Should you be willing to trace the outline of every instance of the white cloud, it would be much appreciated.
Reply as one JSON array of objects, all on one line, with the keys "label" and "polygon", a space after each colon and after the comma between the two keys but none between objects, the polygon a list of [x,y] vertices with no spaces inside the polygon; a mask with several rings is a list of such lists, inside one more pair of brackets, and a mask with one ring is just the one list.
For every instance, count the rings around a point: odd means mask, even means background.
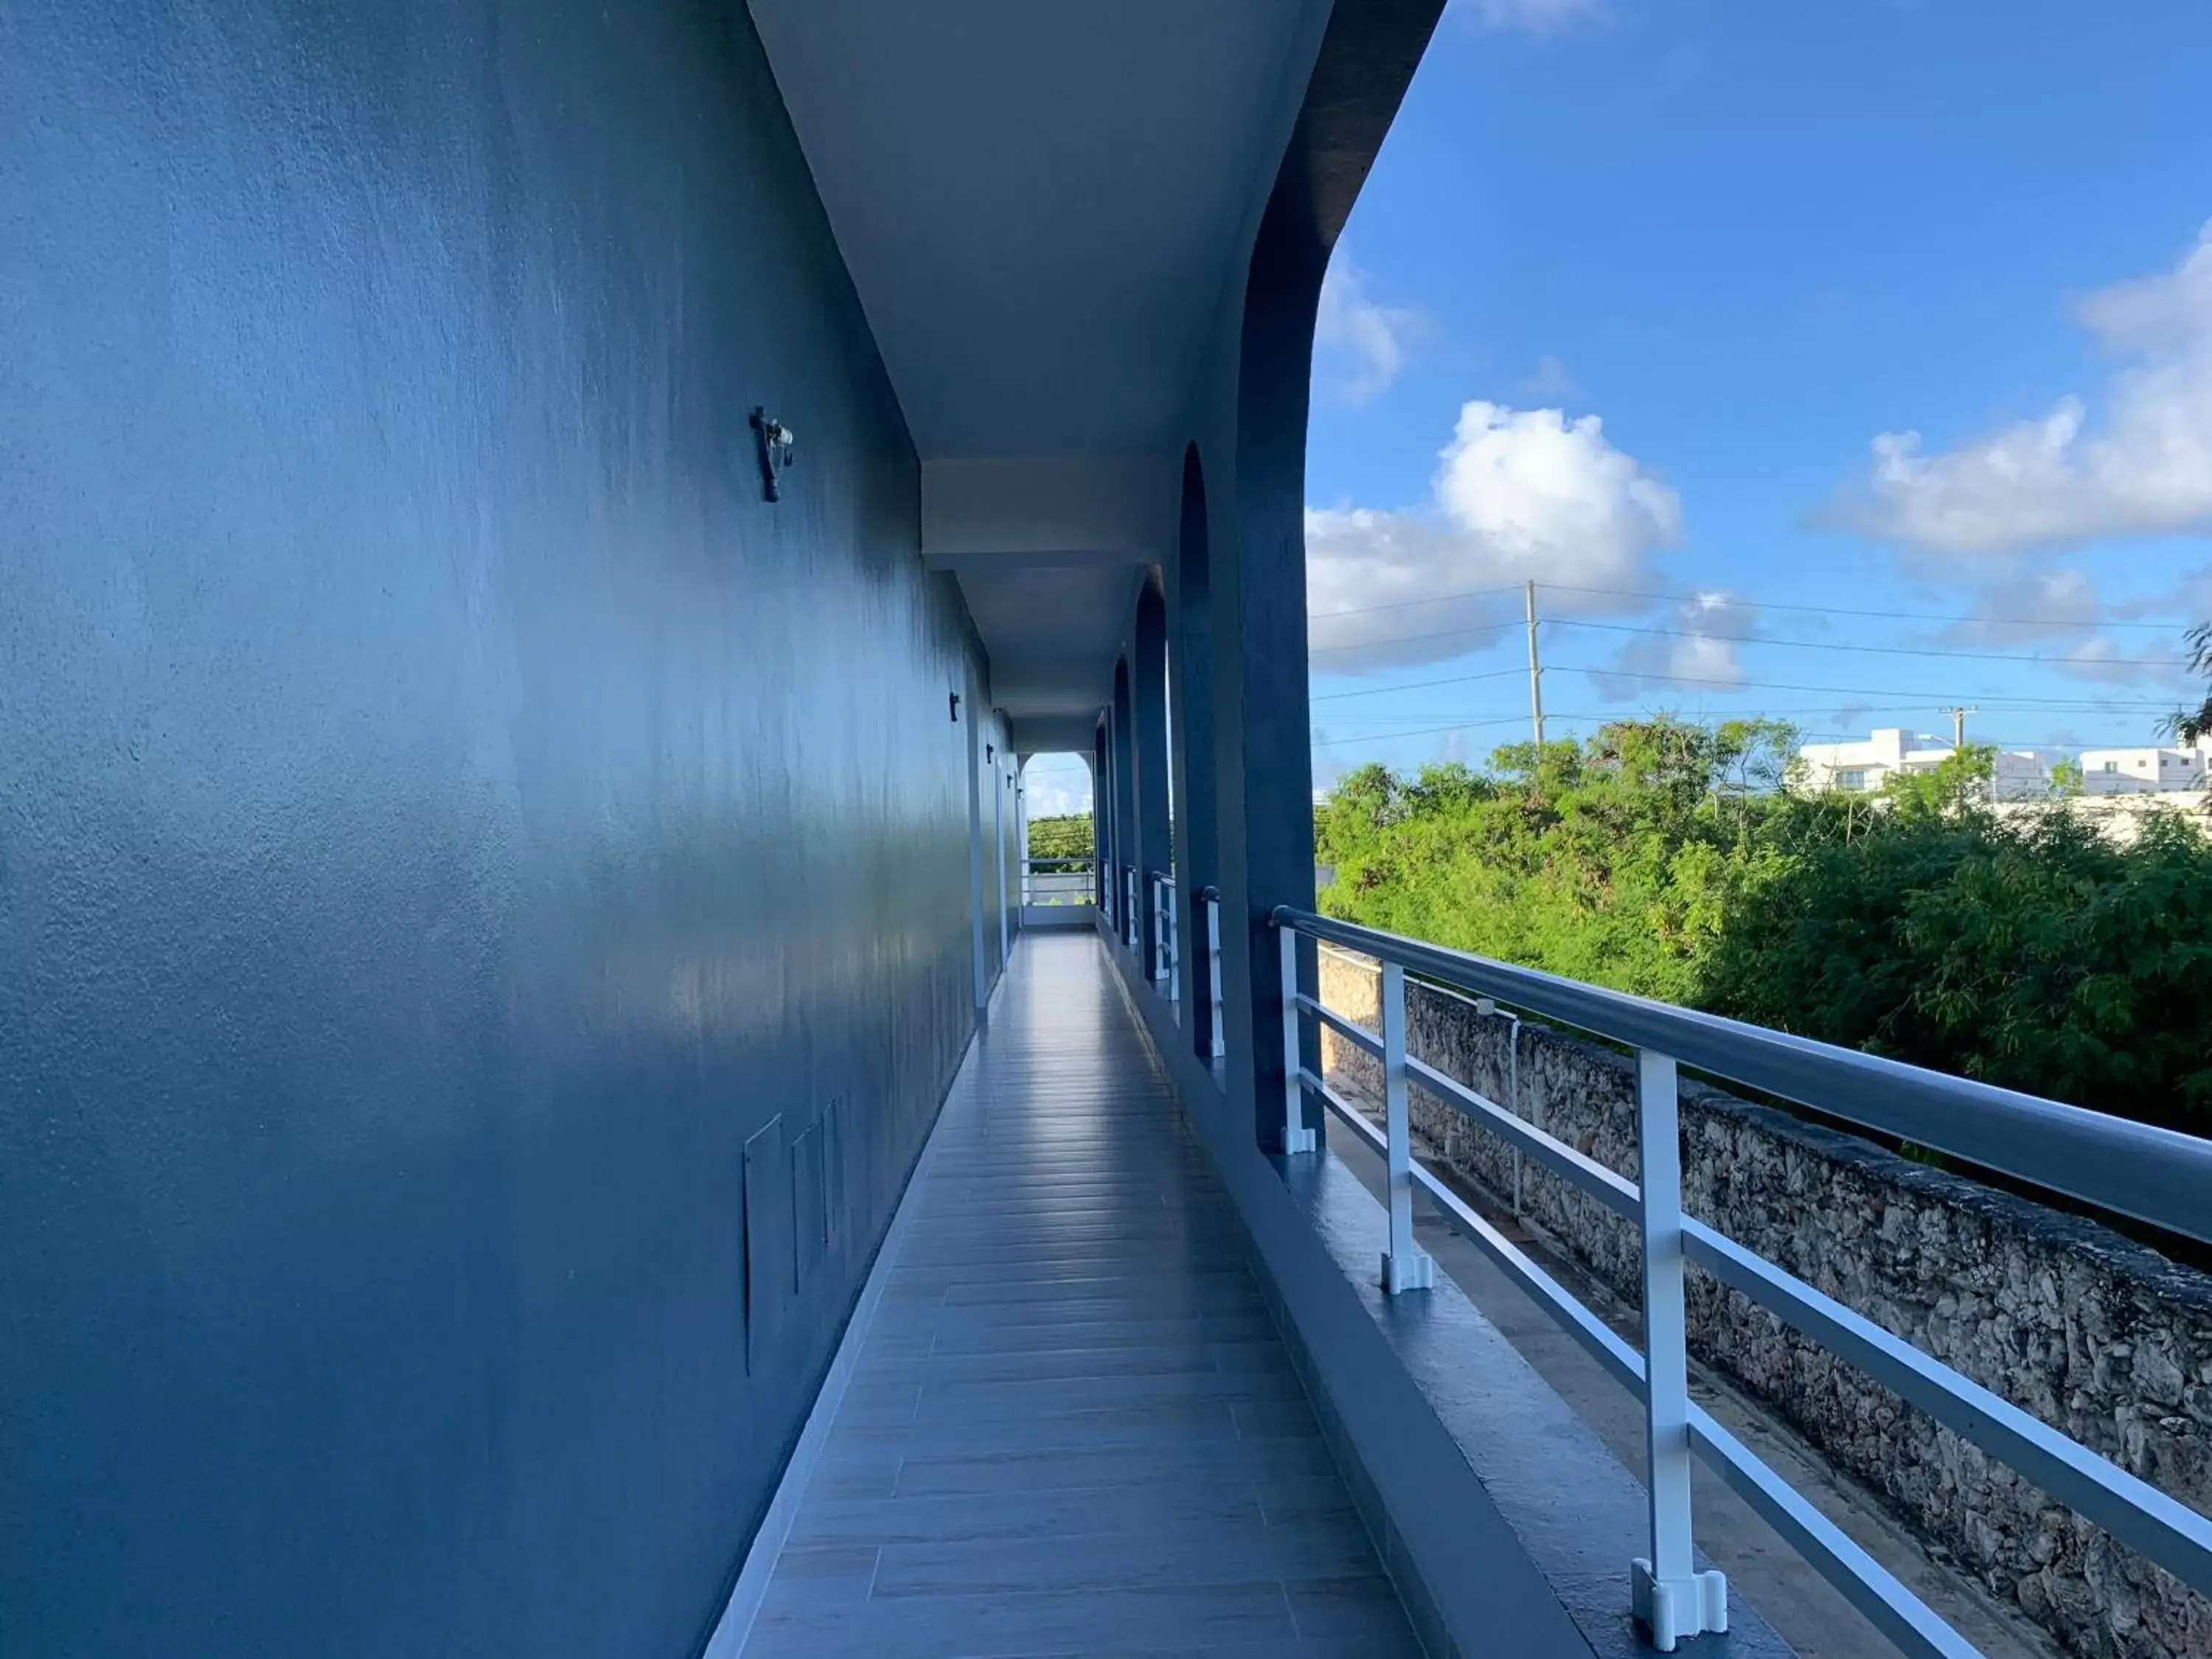
[{"label": "white cloud", "polygon": [[1034,760],[1023,770],[1023,792],[1028,816],[1030,819],[1088,813],[1091,811],[1092,795],[1089,769],[1080,760],[1054,757]]},{"label": "white cloud", "polygon": [[2169,660],[2172,653],[2160,653],[2155,665],[2147,665],[2144,659],[2151,654],[2140,639],[2122,641],[2105,634],[2069,644],[2066,653],[2070,660],[2061,665],[2065,672],[2075,677],[2116,685],[2148,685],[2175,684],[2179,669]]},{"label": "white cloud", "polygon": [[1464,9],[1483,26],[1496,30],[1516,30],[1540,36],[1579,21],[1600,20],[1604,15],[1603,0],[1466,0]]},{"label": "white cloud", "polygon": [[2154,598],[2121,603],[2112,606],[2113,615],[2124,617],[2180,616],[2193,623],[2212,620],[2212,563],[2205,563],[2185,573],[2173,590]]},{"label": "white cloud", "polygon": [[[2170,635],[2146,628],[2112,629],[2109,624],[2145,616],[2185,614],[2194,582],[2203,582],[2203,572],[2184,579],[2179,588],[2155,599],[2108,604],[2088,574],[2076,568],[2008,568],[1979,584],[1967,602],[1968,619],[1949,624],[1932,637],[1948,647],[2001,651],[2024,647],[2056,659],[2051,665],[2056,673],[2111,684],[2168,685],[2175,684],[2182,627],[2178,623]],[[2203,583],[2206,597],[2212,597],[2212,583]]]},{"label": "white cloud", "polygon": [[2022,422],[1944,452],[1926,453],[1917,432],[1883,433],[1873,440],[1875,463],[1867,479],[1839,504],[1833,516],[1850,527],[1942,554],[2005,554],[2119,535],[2169,533],[2212,524],[2212,223],[2173,271],[2105,289],[2078,304],[2075,315],[2106,349],[2124,360],[2103,391],[2101,420],[2079,396],[2062,398],[2041,419]]},{"label": "white cloud", "polygon": [[2088,574],[2078,568],[2011,571],[1981,585],[1968,602],[1968,620],[1948,625],[1936,637],[1944,644],[1953,646],[2002,647],[2052,641],[2075,641],[2096,627],[2104,611]]},{"label": "white cloud", "polygon": [[1518,389],[1522,394],[1536,400],[1554,402],[1582,397],[1583,389],[1559,357],[1547,354],[1540,356],[1535,369],[1520,383]]},{"label": "white cloud", "polygon": [[[1464,630],[1518,616],[1516,595],[1452,600],[1445,596],[1536,580],[1568,586],[1647,590],[1653,582],[1650,556],[1678,539],[1682,515],[1675,492],[1607,440],[1595,415],[1571,420],[1559,409],[1516,410],[1481,400],[1463,404],[1453,438],[1441,453],[1430,505],[1409,510],[1309,507],[1305,520],[1310,635],[1317,668],[1343,673],[1449,659],[1488,642]],[[1613,595],[1547,594],[1547,606],[1603,613],[1633,609],[1635,602]]]},{"label": "white cloud", "polygon": [[1703,592],[1668,606],[1650,625],[1659,631],[1632,636],[1612,660],[1611,672],[1590,671],[1599,695],[1608,701],[1680,702],[1741,688],[1746,678],[1740,658],[1739,641],[1762,636],[1765,629],[1758,606],[1724,592]]},{"label": "white cloud", "polygon": [[1388,387],[1403,366],[1407,347],[1426,330],[1426,318],[1414,308],[1382,304],[1368,297],[1367,276],[1344,252],[1340,243],[1325,273],[1316,319],[1315,339],[1325,359],[1332,358],[1346,371],[1327,383],[1340,396],[1352,403],[1364,403]]}]

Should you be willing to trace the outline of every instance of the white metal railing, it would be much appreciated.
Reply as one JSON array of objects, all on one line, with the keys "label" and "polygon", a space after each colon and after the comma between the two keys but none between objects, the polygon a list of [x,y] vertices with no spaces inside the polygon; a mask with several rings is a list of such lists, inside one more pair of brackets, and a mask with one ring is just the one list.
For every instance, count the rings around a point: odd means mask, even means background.
[{"label": "white metal railing", "polygon": [[1178,1023],[1183,1019],[1180,979],[1180,928],[1178,925],[1176,878],[1172,872],[1154,872],[1152,878],[1151,929],[1152,956],[1152,978],[1155,987],[1165,996]]},{"label": "white metal railing", "polygon": [[[1917,1659],[1972,1659],[1977,1650],[1687,1396],[1684,1267],[1693,1262],[2200,1592],[2212,1595],[2212,1522],[1681,1210],[1677,1068],[1681,1063],[2201,1240],[2212,1240],[2212,1142],[1415,941],[1285,907],[1276,910],[1284,995],[1285,1143],[1291,1152],[1313,1151],[1313,1132],[1302,1127],[1302,1097],[1311,1094],[1386,1159],[1390,1242],[1382,1275],[1392,1295],[1432,1284],[1433,1266],[1412,1242],[1411,1191],[1423,1187],[1457,1225],[1645,1404],[1650,1553],[1630,1568],[1634,1610],[1663,1651],[1685,1636],[1727,1627],[1723,1575],[1695,1570],[1689,1484],[1691,1455],[1701,1456],[1900,1650]],[[1408,972],[1627,1045],[1636,1051],[1640,1180],[1633,1183],[1406,1052],[1405,974]],[[1407,1093],[1417,1086],[1640,1230],[1644,1246],[1644,1352],[1633,1349],[1410,1155]],[[1300,987],[1297,940],[1303,935],[1364,952],[1382,963],[1381,1032],[1355,1024]],[[1311,1017],[1382,1064],[1386,1125],[1380,1132],[1301,1060],[1302,1017]]]},{"label": "white metal railing", "polygon": [[1060,906],[1092,903],[1095,888],[1095,860],[1086,856],[1066,858],[1028,858],[1022,861],[1021,903],[1034,906]]},{"label": "white metal railing", "polygon": [[1219,892],[1210,885],[1200,891],[1200,900],[1203,908],[1206,981],[1208,988],[1207,1004],[1211,1058],[1218,1061],[1226,1056],[1225,1029],[1222,989],[1222,949]]}]

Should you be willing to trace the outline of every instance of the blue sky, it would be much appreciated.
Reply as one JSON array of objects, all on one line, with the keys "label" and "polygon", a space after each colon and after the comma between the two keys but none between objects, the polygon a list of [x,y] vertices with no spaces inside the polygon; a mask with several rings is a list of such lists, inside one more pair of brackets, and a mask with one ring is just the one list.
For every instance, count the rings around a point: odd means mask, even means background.
[{"label": "blue sky", "polygon": [[2212,124],[2203,114],[2212,7],[2130,0],[2099,6],[1878,0],[1455,0],[1347,228],[1325,298],[1307,469],[1317,777],[1361,760],[1475,759],[1526,732],[1525,641],[1514,620],[1524,578],[1541,580],[1550,735],[1637,710],[1785,714],[1814,734],[1948,729],[1945,704],[1978,703],[1970,732],[2011,746],[2148,741],[2189,683],[2171,669],[2184,623],[2212,616]]},{"label": "blue sky", "polygon": [[[2212,6],[2172,0],[1453,0],[1347,228],[1324,300],[1307,460],[1316,781],[1370,758],[1407,768],[1526,737],[1525,641],[1516,622],[1523,580],[1541,580],[1548,735],[1642,711],[1787,716],[1811,736],[1858,735],[1879,724],[1947,733],[1947,705],[1976,704],[1969,735],[2018,747],[2148,742],[2190,683],[2169,668],[2185,623],[2212,617],[2212,244],[2191,260],[2212,212],[2212,121],[2205,115]],[[1036,810],[1088,801],[1078,760],[1046,758],[1032,781]],[[1880,476],[1877,438],[1920,434]]]}]

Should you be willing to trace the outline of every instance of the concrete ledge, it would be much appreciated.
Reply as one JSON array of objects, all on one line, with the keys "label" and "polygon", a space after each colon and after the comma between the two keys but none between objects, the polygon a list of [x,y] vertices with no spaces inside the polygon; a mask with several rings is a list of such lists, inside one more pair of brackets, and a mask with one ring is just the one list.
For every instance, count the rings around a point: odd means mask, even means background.
[{"label": "concrete ledge", "polygon": [[[1388,1227],[1381,1206],[1330,1153],[1286,1161],[1261,1155],[1210,1073],[1190,1052],[1165,1005],[1142,981],[1127,952],[1103,940],[1124,990],[1234,1203],[1254,1267],[1346,1480],[1431,1659],[1621,1659],[1650,1653],[1629,1616],[1628,1562],[1646,1549],[1644,1490],[1454,1284],[1390,1302],[1374,1281]],[[1678,1651],[1707,1659],[1790,1659],[1790,1650],[1740,1596],[1731,1596],[1731,1632],[1686,1641]]]},{"label": "concrete ledge", "polygon": [[1071,930],[1091,930],[1096,927],[1097,913],[1093,904],[1084,903],[1062,905],[1019,905],[1019,926],[1024,931]]}]

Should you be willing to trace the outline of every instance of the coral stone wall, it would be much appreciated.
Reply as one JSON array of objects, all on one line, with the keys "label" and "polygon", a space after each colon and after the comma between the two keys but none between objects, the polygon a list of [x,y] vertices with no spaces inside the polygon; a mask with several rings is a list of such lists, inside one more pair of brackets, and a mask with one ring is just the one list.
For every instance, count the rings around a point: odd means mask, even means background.
[{"label": "coral stone wall", "polygon": [[[1685,1079],[1680,1097],[1685,1205],[1695,1216],[2200,1512],[2212,1511],[2212,1279],[2092,1222],[2049,1209]],[[1690,1288],[1692,1351],[1776,1410],[1839,1466],[1888,1498],[1923,1538],[2080,1653],[2102,1659],[2212,1659],[2212,1604],[1748,1300],[1693,1269]],[[1632,1181],[1637,1172],[1633,1067],[1626,1055],[1540,1024],[1480,1013],[1464,997],[1408,981],[1408,1050]],[[1413,1131],[1447,1162],[1510,1204],[1518,1182],[1522,1216],[1627,1302],[1638,1299],[1640,1269],[1634,1231],[1595,1205],[1417,1088],[1412,1091]],[[1371,1028],[1377,1024],[1378,973],[1372,960],[1324,948],[1320,981],[1324,1002]],[[1355,1097],[1380,1102],[1382,1079],[1372,1058],[1323,1030],[1325,1073]]]}]

